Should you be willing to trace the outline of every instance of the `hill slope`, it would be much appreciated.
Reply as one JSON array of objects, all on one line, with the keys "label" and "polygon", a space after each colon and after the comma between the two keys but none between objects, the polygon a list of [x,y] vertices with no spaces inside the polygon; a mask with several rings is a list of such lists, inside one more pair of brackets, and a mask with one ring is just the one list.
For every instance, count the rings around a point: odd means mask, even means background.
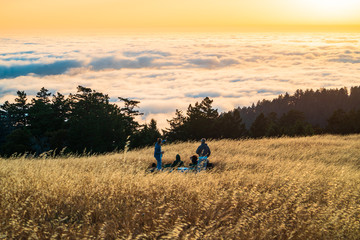
[{"label": "hill slope", "polygon": [[[0,159],[0,238],[84,238],[88,239],[105,237],[111,239],[126,237],[150,239],[156,238],[207,239],[273,239],[360,239],[360,134],[350,136],[320,136],[301,138],[289,138],[233,141],[225,140],[208,142],[212,152],[211,161],[216,165],[212,172],[195,174],[191,173],[171,173],[145,174],[145,170],[153,161],[153,148],[142,149],[125,153],[116,153],[98,156],[79,157],[67,156],[61,158],[35,159],[17,158],[8,160]],[[178,152],[187,164],[198,144],[189,142],[163,146],[165,162],[173,161]]]}]

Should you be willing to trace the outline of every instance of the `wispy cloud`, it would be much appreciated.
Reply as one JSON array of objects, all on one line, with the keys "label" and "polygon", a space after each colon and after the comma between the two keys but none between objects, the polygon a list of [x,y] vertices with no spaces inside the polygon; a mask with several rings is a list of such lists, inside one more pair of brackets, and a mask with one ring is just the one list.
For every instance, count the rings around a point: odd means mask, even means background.
[{"label": "wispy cloud", "polygon": [[153,62],[155,58],[151,57],[143,56],[145,57],[139,57],[133,60],[131,59],[119,59],[113,56],[109,56],[111,57],[96,58],[91,61],[89,65],[90,66],[92,70],[96,70],[97,71],[107,69],[112,70],[116,70],[124,68],[136,69],[141,68],[148,68],[154,66]]},{"label": "wispy cloud", "polygon": [[165,57],[166,57],[171,55],[171,53],[167,52],[152,50],[146,50],[142,51],[127,51],[123,52],[124,56],[129,57],[135,57],[143,55],[159,55]]},{"label": "wispy cloud", "polygon": [[223,95],[219,92],[211,91],[207,91],[209,92],[199,92],[185,93],[185,97],[190,98],[202,98],[209,97],[214,98],[222,96]]},{"label": "wispy cloud", "polygon": [[204,68],[211,69],[227,67],[232,65],[239,64],[239,61],[235,59],[229,58],[224,58],[213,57],[209,58],[205,58],[189,59],[188,62],[190,63],[191,67],[200,68]]},{"label": "wispy cloud", "polygon": [[15,55],[32,54],[36,52],[34,51],[19,51],[21,52],[16,52],[4,53],[0,53],[0,56],[4,56]]},{"label": "wispy cloud", "polygon": [[331,59],[328,61],[334,62],[347,63],[351,63],[355,64],[356,63],[360,63],[360,58],[355,58],[351,56],[343,56],[343,57],[332,59]]},{"label": "wispy cloud", "polygon": [[67,71],[72,68],[81,67],[82,63],[76,60],[62,60],[51,63],[47,64],[37,63],[24,65],[20,65],[8,66],[0,65],[0,79],[9,78],[13,78],[21,76],[25,76],[29,74],[33,74],[41,76],[54,75],[64,74]]}]

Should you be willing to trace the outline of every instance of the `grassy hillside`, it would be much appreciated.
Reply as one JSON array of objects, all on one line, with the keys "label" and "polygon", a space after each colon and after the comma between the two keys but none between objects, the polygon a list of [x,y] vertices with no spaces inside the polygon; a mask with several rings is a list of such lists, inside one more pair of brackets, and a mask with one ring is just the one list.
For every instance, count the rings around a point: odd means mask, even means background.
[{"label": "grassy hillside", "polygon": [[[290,138],[232,141],[226,140],[208,142],[212,152],[211,161],[216,165],[212,172],[204,173],[169,173],[145,174],[145,170],[153,161],[153,147],[129,152],[124,156],[123,152],[99,156],[77,157],[69,156],[58,158],[36,159],[16,158],[8,160],[0,159],[0,238],[60,239],[72,239],[76,238],[95,239],[101,238],[110,239],[120,238],[135,239],[173,238],[188,239],[325,239],[360,239],[360,134],[350,136],[320,136],[301,138]],[[165,163],[175,160],[175,156],[178,152],[187,164],[199,143],[182,143],[163,146]]]}]

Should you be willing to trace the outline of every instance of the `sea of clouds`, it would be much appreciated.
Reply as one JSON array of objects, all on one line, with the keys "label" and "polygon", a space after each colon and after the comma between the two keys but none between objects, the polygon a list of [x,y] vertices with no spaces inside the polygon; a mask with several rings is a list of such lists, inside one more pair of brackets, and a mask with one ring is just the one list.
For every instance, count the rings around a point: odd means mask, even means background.
[{"label": "sea of clouds", "polygon": [[113,102],[117,102],[117,96],[140,100],[140,111],[144,113],[143,120],[147,122],[152,118],[156,119],[161,128],[167,127],[166,119],[171,119],[176,109],[186,110],[187,106],[207,96],[214,100],[213,106],[221,112],[240,106],[248,106],[262,99],[272,99],[286,92],[292,94],[297,89],[339,88],[360,85],[360,34],[313,33],[309,34],[269,33],[232,33],[212,34],[144,34],[119,35],[65,36],[57,37],[53,36],[37,37],[10,36],[0,37],[0,105],[7,100],[13,101],[17,90],[24,90],[31,100],[42,86],[54,93],[59,92],[65,95],[76,92],[76,86],[81,85],[108,94]]}]

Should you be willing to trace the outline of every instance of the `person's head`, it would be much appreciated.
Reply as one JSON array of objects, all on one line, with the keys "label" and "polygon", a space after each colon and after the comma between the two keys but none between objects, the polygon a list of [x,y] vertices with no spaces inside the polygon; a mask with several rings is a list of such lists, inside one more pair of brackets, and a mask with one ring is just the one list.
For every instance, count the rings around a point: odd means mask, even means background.
[{"label": "person's head", "polygon": [[162,143],[162,139],[160,138],[158,138],[157,141],[158,144],[161,144]]},{"label": "person's head", "polygon": [[201,143],[205,143],[206,141],[205,137],[204,139],[203,137],[201,140]]},{"label": "person's head", "polygon": [[190,159],[192,163],[193,164],[197,164],[197,159],[199,158],[195,155],[194,155],[190,157]]}]

